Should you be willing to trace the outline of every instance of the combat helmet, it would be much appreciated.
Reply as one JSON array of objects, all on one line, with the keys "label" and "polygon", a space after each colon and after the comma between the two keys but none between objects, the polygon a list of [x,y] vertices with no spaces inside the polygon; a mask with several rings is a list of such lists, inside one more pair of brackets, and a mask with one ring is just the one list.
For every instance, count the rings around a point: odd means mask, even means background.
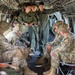
[{"label": "combat helmet", "polygon": [[62,31],[65,32],[69,32],[69,30],[67,26],[68,25],[62,25],[64,26],[60,26],[58,29],[58,32]]},{"label": "combat helmet", "polygon": [[54,24],[53,25],[52,27],[53,29],[57,26],[63,25],[66,24],[62,21],[58,21]]},{"label": "combat helmet", "polygon": [[56,27],[59,28],[57,29],[64,27],[68,29],[68,25],[66,24],[62,21],[58,21],[52,26],[53,30],[53,32]]}]

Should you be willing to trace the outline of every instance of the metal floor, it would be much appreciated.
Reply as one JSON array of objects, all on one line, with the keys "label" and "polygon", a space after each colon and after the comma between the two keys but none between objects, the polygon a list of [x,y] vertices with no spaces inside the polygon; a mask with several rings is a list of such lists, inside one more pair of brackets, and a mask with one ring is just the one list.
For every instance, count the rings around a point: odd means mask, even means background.
[{"label": "metal floor", "polygon": [[[31,57],[31,58],[28,62],[28,66],[31,70],[35,72],[39,75],[43,75],[43,72],[47,70],[44,68],[48,67],[44,65],[48,63],[46,61],[44,64],[40,64],[38,65],[34,64],[38,57],[35,53],[35,55]],[[39,58],[40,58],[40,57],[39,56]]]}]

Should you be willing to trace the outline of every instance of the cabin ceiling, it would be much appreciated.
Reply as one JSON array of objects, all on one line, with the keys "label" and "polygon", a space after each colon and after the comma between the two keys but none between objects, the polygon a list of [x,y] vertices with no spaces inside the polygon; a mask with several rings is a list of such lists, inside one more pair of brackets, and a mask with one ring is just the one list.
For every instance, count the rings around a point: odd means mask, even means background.
[{"label": "cabin ceiling", "polygon": [[[48,7],[48,9],[50,9],[52,5],[54,8],[59,8],[61,12],[63,9],[68,13],[74,13],[75,11],[75,0],[4,0],[0,0],[0,10],[3,10],[12,9],[16,10],[21,9],[23,4],[27,2],[34,2],[38,4],[40,1],[43,1],[44,2],[46,7]],[[7,8],[8,9],[6,9],[6,8]]]},{"label": "cabin ceiling", "polygon": [[31,2],[40,3],[38,2],[43,1],[44,2],[46,6],[48,6],[56,2],[62,1],[60,0],[0,0],[0,6],[4,5],[5,6],[9,8],[10,9],[19,9],[19,7],[17,6],[24,4],[22,3]]}]

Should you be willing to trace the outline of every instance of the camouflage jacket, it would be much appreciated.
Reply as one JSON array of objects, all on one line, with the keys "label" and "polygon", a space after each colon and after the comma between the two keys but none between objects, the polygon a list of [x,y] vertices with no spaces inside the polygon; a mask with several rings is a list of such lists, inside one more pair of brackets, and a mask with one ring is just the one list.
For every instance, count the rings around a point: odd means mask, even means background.
[{"label": "camouflage jacket", "polygon": [[60,43],[63,38],[61,35],[57,34],[56,35],[56,36],[53,42],[48,42],[47,44],[51,45],[52,49],[55,49]]},{"label": "camouflage jacket", "polygon": [[57,47],[57,48],[53,49],[55,50],[64,51],[68,52],[67,51],[69,52],[73,50],[74,46],[74,40],[71,34],[69,32],[66,38],[65,36],[60,43]]},{"label": "camouflage jacket", "polygon": [[18,46],[11,45],[11,44],[6,41],[3,35],[0,35],[0,51],[3,51],[14,50],[18,48]]}]

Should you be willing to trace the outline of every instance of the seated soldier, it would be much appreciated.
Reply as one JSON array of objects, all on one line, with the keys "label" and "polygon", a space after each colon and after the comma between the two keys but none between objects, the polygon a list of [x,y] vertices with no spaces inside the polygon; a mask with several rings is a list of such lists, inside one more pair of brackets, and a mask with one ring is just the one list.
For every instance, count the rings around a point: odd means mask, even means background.
[{"label": "seated soldier", "polygon": [[[51,46],[54,48],[59,45],[63,37],[62,36],[58,34],[58,28],[61,26],[63,26],[66,24],[62,21],[57,21],[52,27],[52,29],[55,35],[55,39],[51,42],[48,42],[45,47],[44,51],[44,55],[43,56],[40,60],[36,61],[37,64],[40,63],[44,63],[44,59],[47,58],[50,60],[49,58],[50,58],[49,52],[50,53]],[[40,62],[40,61],[41,61],[42,62]],[[59,25],[60,25],[60,26],[59,26]]]},{"label": "seated soldier", "polygon": [[[63,38],[63,36],[62,36],[58,33],[58,29],[64,27],[68,28],[67,25],[68,24],[66,24],[62,21],[58,21],[53,25],[52,29],[53,27],[53,31],[55,34],[55,38],[52,42],[48,42],[46,45],[43,58],[46,58],[46,56],[49,60],[49,62],[51,58],[50,57],[50,51],[53,49],[57,48],[58,44],[59,45]],[[49,71],[43,73],[46,75],[51,71],[49,70]]]},{"label": "seated soldier", "polygon": [[74,47],[74,40],[68,29],[65,28],[67,27],[61,27],[63,28],[59,28],[58,31],[61,36],[63,36],[63,38],[59,45],[58,44],[57,48],[53,49],[50,54],[51,56],[51,70],[49,74],[47,75],[56,75],[56,70],[58,67],[60,63],[60,61],[62,61],[68,63],[75,63],[75,60],[73,59],[75,56],[74,51],[75,53],[75,49],[73,49]]},{"label": "seated soldier", "polygon": [[[0,25],[0,27],[1,29],[0,29],[0,56],[1,58],[0,58],[0,62],[7,61],[8,62],[8,61],[12,61],[12,65],[11,65],[15,70],[18,70],[20,67],[23,68],[24,71],[24,75],[38,75],[29,69],[27,65],[26,59],[24,58],[25,56],[23,55],[24,51],[22,47],[18,47],[19,46],[11,45],[11,44],[5,41],[5,39],[4,36],[2,34],[3,34],[3,32],[8,28],[9,28],[8,25],[5,25],[3,26],[3,25]],[[3,59],[3,61],[1,61],[1,59]],[[5,27],[5,30],[4,27]],[[21,66],[19,67],[19,66]],[[16,61],[16,62],[15,61]],[[15,62],[15,63],[14,62]]]}]

